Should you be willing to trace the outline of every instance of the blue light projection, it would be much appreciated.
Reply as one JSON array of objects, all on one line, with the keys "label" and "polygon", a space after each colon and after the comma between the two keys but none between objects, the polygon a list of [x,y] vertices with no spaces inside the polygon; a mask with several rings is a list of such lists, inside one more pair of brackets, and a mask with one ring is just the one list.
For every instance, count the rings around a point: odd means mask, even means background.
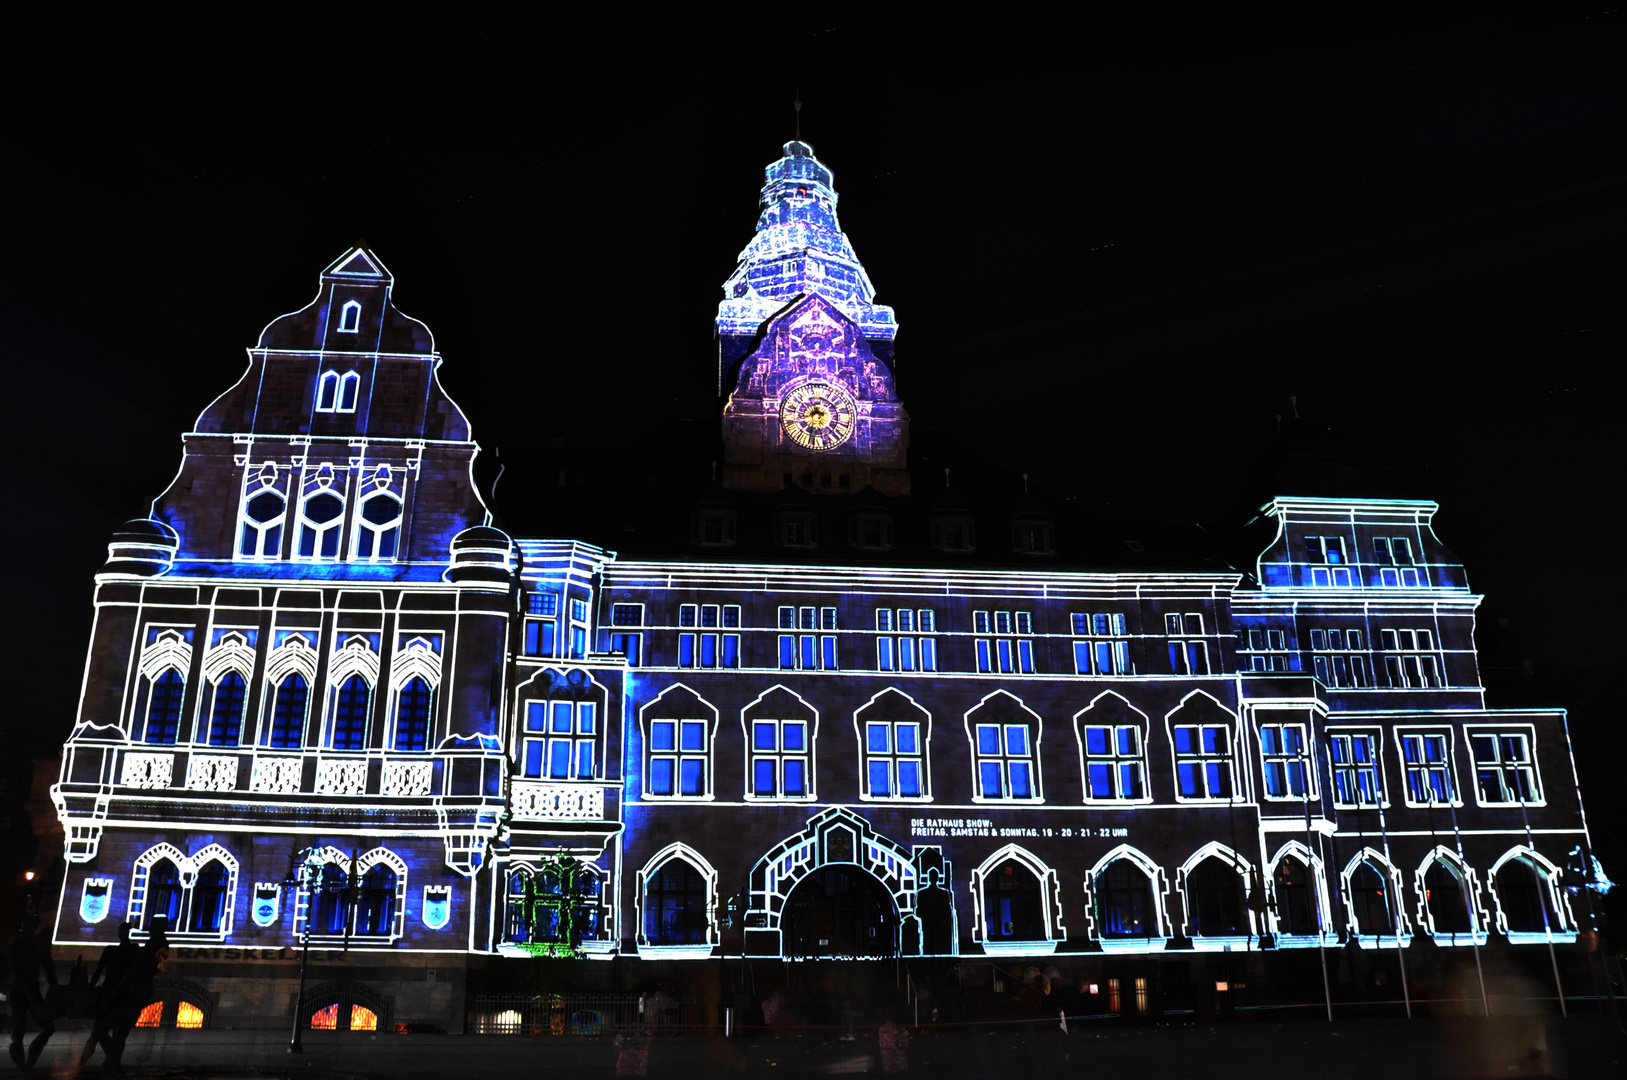
[{"label": "blue light projection", "polygon": [[752,336],[767,319],[796,296],[813,293],[829,299],[860,327],[865,338],[891,340],[898,331],[892,308],[874,303],[875,290],[838,221],[831,171],[817,159],[808,143],[795,140],[784,144],[784,156],[766,168],[756,235],[740,254],[738,267],[724,284],[716,324],[719,335]]}]

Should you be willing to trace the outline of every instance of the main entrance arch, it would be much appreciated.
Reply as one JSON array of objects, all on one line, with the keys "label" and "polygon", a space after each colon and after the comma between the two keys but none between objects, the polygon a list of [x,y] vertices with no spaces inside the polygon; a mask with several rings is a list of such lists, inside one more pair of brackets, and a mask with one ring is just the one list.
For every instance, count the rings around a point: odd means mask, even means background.
[{"label": "main entrance arch", "polygon": [[791,958],[875,958],[893,956],[897,953],[899,921],[894,899],[878,879],[858,866],[831,864],[804,875],[792,889],[782,909],[781,925],[784,956]]},{"label": "main entrance arch", "polygon": [[750,956],[791,958],[896,956],[902,943],[901,927],[908,923],[916,941],[922,937],[916,913],[917,892],[923,883],[915,854],[875,831],[866,819],[845,808],[833,807],[812,816],[804,829],[782,840],[753,866],[745,925],[745,951]]}]

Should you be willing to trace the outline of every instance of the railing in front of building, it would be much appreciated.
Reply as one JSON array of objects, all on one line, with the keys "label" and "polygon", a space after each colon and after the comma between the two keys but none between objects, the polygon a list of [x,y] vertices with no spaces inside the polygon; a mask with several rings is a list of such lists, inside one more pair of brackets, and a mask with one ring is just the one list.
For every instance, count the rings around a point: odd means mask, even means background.
[{"label": "railing in front of building", "polygon": [[514,780],[511,784],[511,803],[513,818],[525,820],[604,820],[604,789],[601,784],[552,781]]},{"label": "railing in front of building", "polygon": [[[479,759],[481,768],[504,768],[501,759],[489,754],[439,754],[402,758],[375,751],[358,754],[280,752],[251,749],[224,752],[212,748],[168,749],[103,745],[74,747],[76,754],[87,759],[84,769],[65,770],[64,780],[111,780],[120,787],[147,790],[183,789],[196,792],[247,792],[270,795],[425,797],[448,795],[447,777],[454,759]],[[595,819],[603,817],[603,790],[598,785],[548,784],[530,796],[533,817]],[[315,756],[315,772],[307,776],[306,761]],[[108,764],[99,765],[91,756]]]},{"label": "railing in front of building", "polygon": [[523,1035],[603,1035],[626,1031],[661,1035],[694,1034],[721,1025],[725,1004],[698,999],[679,999],[660,994],[637,995],[624,993],[596,994],[538,995],[532,994],[475,994],[471,1003],[467,1030],[472,1034]]}]

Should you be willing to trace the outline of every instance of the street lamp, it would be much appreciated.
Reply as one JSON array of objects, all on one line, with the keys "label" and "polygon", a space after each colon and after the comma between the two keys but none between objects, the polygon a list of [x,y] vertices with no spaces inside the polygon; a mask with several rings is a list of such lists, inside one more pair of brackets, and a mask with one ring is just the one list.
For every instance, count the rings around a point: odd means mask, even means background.
[{"label": "street lamp", "polygon": [[319,849],[313,845],[291,853],[289,870],[283,881],[284,888],[295,888],[295,912],[298,916],[298,891],[303,890],[306,897],[305,917],[301,935],[301,967],[295,1005],[291,1040],[286,1052],[293,1054],[303,1053],[302,1036],[304,1025],[304,996],[308,967],[310,937],[313,914],[312,905],[322,893],[335,893],[343,897],[345,904],[345,935],[347,948],[351,922],[350,909],[354,894],[354,857],[343,886],[336,889],[331,887],[325,879],[326,860],[319,857]]}]

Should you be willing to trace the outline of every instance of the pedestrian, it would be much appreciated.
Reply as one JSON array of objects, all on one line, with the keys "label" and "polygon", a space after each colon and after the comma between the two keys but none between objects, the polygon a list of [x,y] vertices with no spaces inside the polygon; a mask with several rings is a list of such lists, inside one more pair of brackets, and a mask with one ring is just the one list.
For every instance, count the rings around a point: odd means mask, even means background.
[{"label": "pedestrian", "polygon": [[115,1077],[122,1073],[122,1056],[129,1033],[154,997],[154,977],[164,969],[169,950],[164,921],[156,920],[147,944],[136,951],[135,956],[122,977],[98,1006],[91,1033],[80,1059],[81,1066],[87,1063],[99,1042],[104,1050],[104,1076]]},{"label": "pedestrian", "polygon": [[[30,1073],[54,1031],[54,1012],[47,1007],[45,996],[57,987],[57,978],[47,938],[48,930],[42,926],[38,914],[28,913],[23,916],[20,935],[10,943],[8,954],[12,976],[8,1000],[10,1005],[12,1030],[10,1056],[21,1071]],[[24,1053],[23,1040],[30,1015],[39,1023],[40,1031]],[[39,985],[42,976],[50,988],[43,994]]]},{"label": "pedestrian", "polygon": [[105,999],[108,992],[121,981],[138,954],[138,947],[129,941],[132,927],[129,922],[119,924],[116,942],[104,948],[98,961],[90,976],[90,985],[96,989],[98,1002]]}]

